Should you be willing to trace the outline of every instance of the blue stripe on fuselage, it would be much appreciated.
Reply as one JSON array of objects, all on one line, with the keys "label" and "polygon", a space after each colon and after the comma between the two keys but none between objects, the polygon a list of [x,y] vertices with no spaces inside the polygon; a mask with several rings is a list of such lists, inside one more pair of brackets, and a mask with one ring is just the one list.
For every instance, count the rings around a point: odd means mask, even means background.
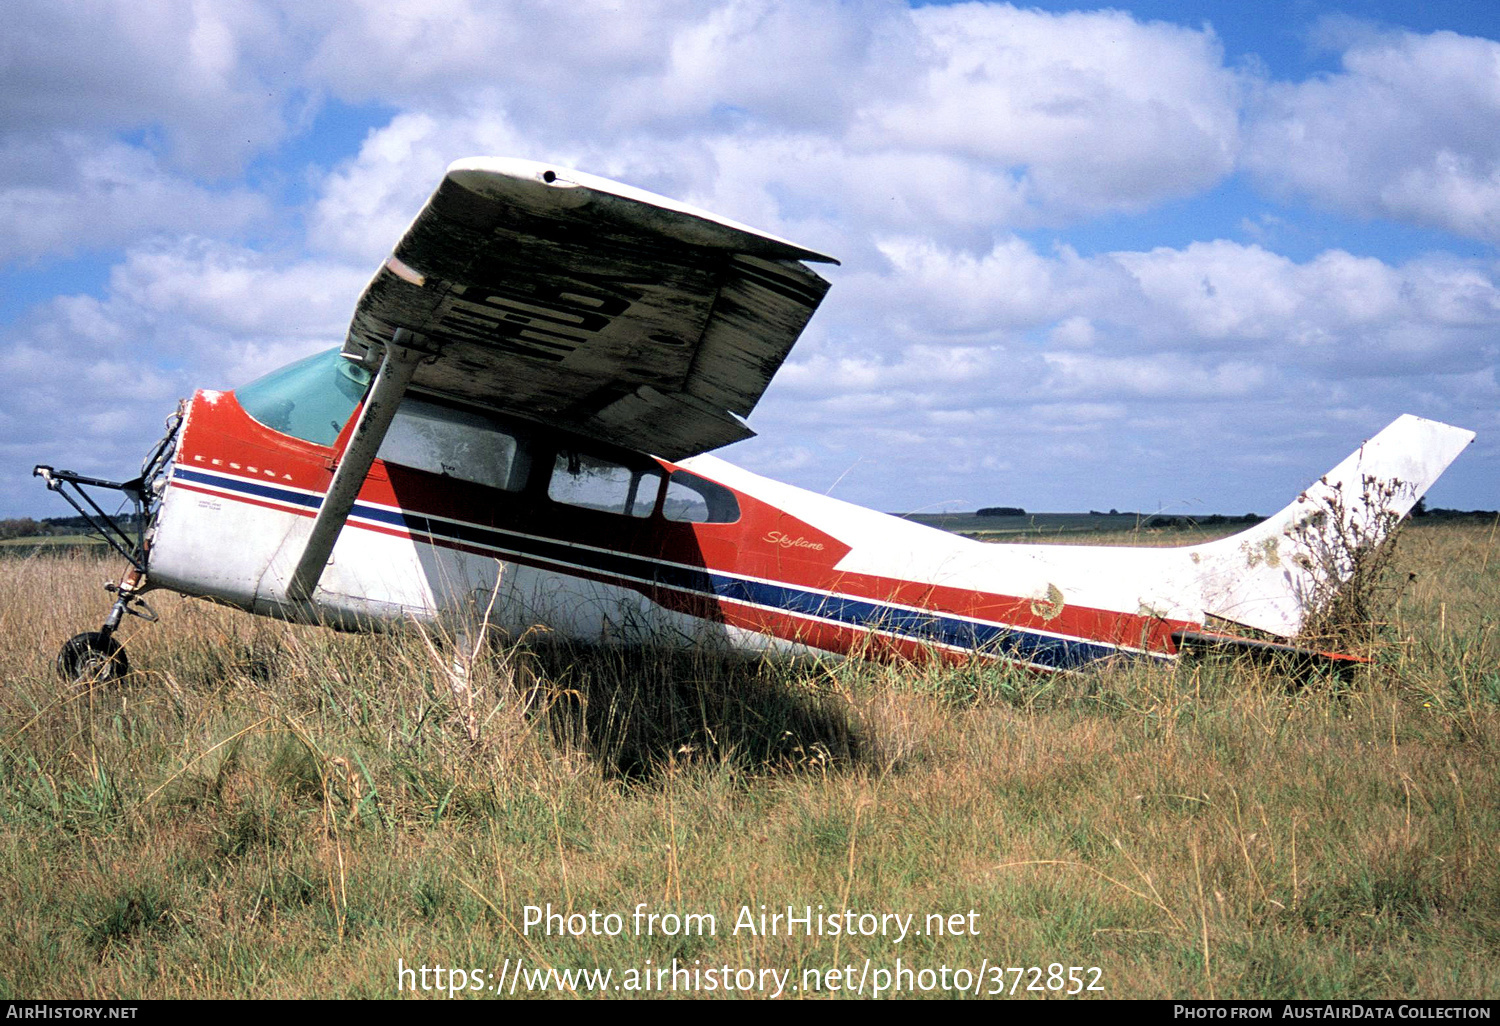
[{"label": "blue stripe on fuselage", "polygon": [[[414,536],[472,544],[691,593],[895,635],[906,639],[1001,655],[1051,669],[1069,669],[1122,652],[1116,645],[1039,633],[1012,626],[978,622],[933,611],[917,610],[864,598],[826,594],[781,583],[766,582],[700,568],[471,524],[431,518],[421,514],[356,503],[350,516],[402,529]],[[173,474],[186,480],[316,510],[322,497],[228,475],[209,474],[178,465]]]}]

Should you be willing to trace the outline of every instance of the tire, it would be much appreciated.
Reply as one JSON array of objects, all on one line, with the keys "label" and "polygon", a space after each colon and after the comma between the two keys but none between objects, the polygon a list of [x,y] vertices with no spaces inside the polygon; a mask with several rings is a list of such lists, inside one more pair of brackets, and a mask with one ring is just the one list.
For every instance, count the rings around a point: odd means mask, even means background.
[{"label": "tire", "polygon": [[59,674],[67,682],[79,685],[97,684],[112,685],[123,679],[129,672],[128,660],[123,649],[114,638],[99,632],[86,632],[75,636],[63,645],[57,657],[56,666]]}]

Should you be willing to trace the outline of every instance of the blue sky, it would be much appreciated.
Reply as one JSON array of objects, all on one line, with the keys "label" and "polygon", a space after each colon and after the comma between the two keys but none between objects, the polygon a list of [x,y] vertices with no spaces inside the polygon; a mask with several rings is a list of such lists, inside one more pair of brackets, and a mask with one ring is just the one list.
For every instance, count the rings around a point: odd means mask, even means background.
[{"label": "blue sky", "polygon": [[1480,438],[1430,494],[1431,505],[1500,508],[1500,7],[1469,3],[1064,4],[644,1],[359,3],[23,2],[11,9],[0,69],[0,516],[67,513],[28,474],[37,461],[104,476],[130,476],[178,398],[196,387],[232,387],[278,364],[340,341],[358,293],[451,160],[480,152],[552,160],[689,201],[841,257],[825,305],[750,421],[762,436],[721,454],[755,471],[879,508],[1165,509],[1178,512],[1269,512],[1399,414],[1410,411],[1476,429]]}]

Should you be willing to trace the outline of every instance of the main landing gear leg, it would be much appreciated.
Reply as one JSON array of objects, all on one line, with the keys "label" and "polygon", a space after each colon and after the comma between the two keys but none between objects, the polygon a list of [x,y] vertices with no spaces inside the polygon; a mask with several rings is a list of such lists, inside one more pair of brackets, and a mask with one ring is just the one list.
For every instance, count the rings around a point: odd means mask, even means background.
[{"label": "main landing gear leg", "polygon": [[57,671],[67,682],[80,685],[117,683],[129,673],[129,666],[125,651],[113,636],[126,614],[138,616],[151,622],[158,620],[154,610],[137,594],[144,581],[143,575],[133,567],[124,576],[119,584],[106,584],[106,589],[117,596],[100,631],[80,633],[68,640],[59,651],[56,662]]}]

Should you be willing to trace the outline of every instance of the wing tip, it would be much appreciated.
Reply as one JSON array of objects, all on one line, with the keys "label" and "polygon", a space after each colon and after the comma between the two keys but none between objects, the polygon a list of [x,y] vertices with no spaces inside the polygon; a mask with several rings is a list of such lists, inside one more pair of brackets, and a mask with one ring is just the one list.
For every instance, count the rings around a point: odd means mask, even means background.
[{"label": "wing tip", "polygon": [[683,241],[719,248],[738,250],[768,257],[840,265],[836,258],[706,210],[635,186],[568,168],[560,164],[513,157],[471,156],[450,163],[445,177],[476,194],[550,207],[579,206],[597,194],[623,204],[627,210],[638,205],[679,214],[701,223],[701,230],[684,233]]}]

